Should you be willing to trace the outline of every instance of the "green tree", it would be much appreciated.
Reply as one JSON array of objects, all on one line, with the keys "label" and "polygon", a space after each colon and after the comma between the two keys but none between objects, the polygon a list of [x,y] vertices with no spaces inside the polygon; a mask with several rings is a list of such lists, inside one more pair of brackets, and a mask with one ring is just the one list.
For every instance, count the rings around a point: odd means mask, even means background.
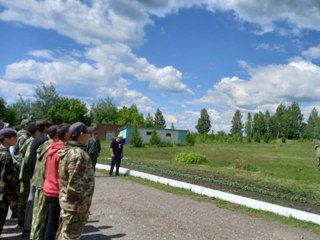
[{"label": "green tree", "polygon": [[254,115],[253,120],[253,135],[262,137],[266,132],[266,127],[265,118],[264,114],[260,111]]},{"label": "green tree", "polygon": [[245,126],[245,135],[250,138],[254,135],[253,134],[252,125],[253,125],[251,113],[249,112],[247,115],[247,120]]},{"label": "green tree", "polygon": [[21,95],[20,94],[19,99],[13,104],[9,106],[12,108],[16,115],[17,122],[20,123],[23,119],[27,119],[34,120],[32,112],[32,103],[30,99],[23,99]]},{"label": "green tree", "polygon": [[53,122],[56,124],[67,123],[73,123],[79,121],[83,122],[88,125],[92,124],[91,123],[91,119],[88,115],[88,110],[85,103],[83,103],[78,99],[60,98],[55,104],[54,106],[49,109],[48,114],[48,118]]},{"label": "green tree", "polygon": [[124,125],[143,126],[144,124],[144,119],[143,114],[139,113],[137,106],[134,104],[132,104],[129,108],[125,106],[121,108],[118,112],[118,123]]},{"label": "green tree", "polygon": [[7,108],[6,107],[6,103],[4,99],[0,97],[0,120],[6,121],[5,120],[6,116],[6,112]]},{"label": "green tree", "polygon": [[242,136],[243,132],[242,115],[240,111],[241,110],[236,110],[236,111],[233,117],[231,124],[232,124],[231,129],[231,131],[230,131],[232,135],[237,135]]},{"label": "green tree", "polygon": [[211,127],[210,116],[208,114],[206,109],[204,107],[201,111],[200,116],[200,118],[199,118],[196,126],[194,127],[197,129],[198,133],[202,134],[206,134],[210,131]]},{"label": "green tree", "polygon": [[98,123],[104,123],[115,124],[117,123],[118,115],[118,111],[116,105],[113,103],[111,98],[108,98],[104,99],[99,99],[98,103],[97,104],[93,104],[91,109],[90,114],[91,117],[93,122]]},{"label": "green tree", "polygon": [[150,113],[148,113],[144,122],[144,126],[146,127],[153,128],[154,126],[154,120]]},{"label": "green tree", "polygon": [[154,119],[154,127],[157,129],[165,129],[166,127],[166,122],[160,109],[158,108],[156,111]]},{"label": "green tree", "polygon": [[288,117],[287,119],[288,121],[286,127],[287,125],[287,130],[288,138],[291,139],[297,139],[302,136],[303,122],[303,115],[301,112],[301,110],[299,105],[297,102],[293,102],[288,108],[287,113]]},{"label": "green tree", "polygon": [[35,88],[35,101],[32,105],[32,110],[34,119],[39,119],[48,117],[48,112],[51,108],[55,106],[55,105],[59,99],[59,97],[56,91],[55,87],[51,82],[50,84],[46,84],[42,82],[42,85]]},{"label": "green tree", "polygon": [[162,142],[161,141],[160,137],[159,137],[157,132],[155,128],[152,132],[150,140],[150,145],[158,145]]},{"label": "green tree", "polygon": [[275,138],[276,137],[278,139],[283,137],[287,137],[286,131],[287,117],[287,112],[286,107],[282,104],[281,104],[277,107],[276,112],[272,118],[272,124],[270,125],[271,129],[271,133],[272,131]]},{"label": "green tree", "polygon": [[132,136],[130,142],[130,144],[134,147],[138,147],[136,148],[143,147],[143,141],[140,135],[137,127],[135,126],[133,130]]},{"label": "green tree", "polygon": [[315,107],[314,107],[311,112],[307,121],[307,125],[306,125],[304,134],[307,138],[312,139],[319,139],[320,137],[320,118],[318,114],[318,112]]}]

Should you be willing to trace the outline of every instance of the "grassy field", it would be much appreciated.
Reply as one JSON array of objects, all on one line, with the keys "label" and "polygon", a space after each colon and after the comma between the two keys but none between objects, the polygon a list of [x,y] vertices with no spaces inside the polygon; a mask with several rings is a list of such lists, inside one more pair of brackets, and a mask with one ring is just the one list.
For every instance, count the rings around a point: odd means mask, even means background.
[{"label": "grassy field", "polygon": [[[315,156],[314,143],[310,142],[287,141],[286,143],[277,142],[273,143],[223,143],[197,144],[193,146],[153,147],[148,146],[141,148],[133,148],[129,145],[125,145],[125,155],[129,159],[122,162],[122,166],[129,166],[131,161],[138,162],[141,164],[151,164],[160,168],[171,168],[183,170],[199,170],[209,174],[213,174],[238,180],[251,182],[257,184],[265,184],[296,192],[304,192],[313,196],[318,196],[320,206],[320,172],[317,168],[316,160]],[[190,152],[203,154],[207,158],[207,162],[203,164],[185,164],[174,161],[175,154],[183,152]],[[102,146],[103,150],[100,159],[100,163],[106,163],[106,157],[109,157],[109,142],[102,141]]]}]

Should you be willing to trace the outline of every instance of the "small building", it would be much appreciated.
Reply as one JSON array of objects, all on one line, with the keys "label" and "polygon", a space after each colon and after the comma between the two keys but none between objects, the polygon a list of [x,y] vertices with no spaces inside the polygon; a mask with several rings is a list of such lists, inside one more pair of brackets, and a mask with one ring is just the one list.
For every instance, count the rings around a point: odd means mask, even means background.
[{"label": "small building", "polygon": [[[157,133],[159,137],[162,141],[169,142],[175,144],[184,142],[187,134],[189,130],[168,129],[156,129]],[[143,144],[146,144],[150,142],[150,140],[152,133],[154,129],[152,128],[142,127],[138,127],[138,131],[141,138],[142,138]],[[126,143],[130,143],[134,128],[133,126],[125,126],[121,128],[120,129],[120,134],[126,139]]]},{"label": "small building", "polygon": [[111,140],[117,136],[119,134],[120,130],[123,126],[124,125],[110,124],[97,123],[96,126],[96,130],[100,139],[107,140]]}]

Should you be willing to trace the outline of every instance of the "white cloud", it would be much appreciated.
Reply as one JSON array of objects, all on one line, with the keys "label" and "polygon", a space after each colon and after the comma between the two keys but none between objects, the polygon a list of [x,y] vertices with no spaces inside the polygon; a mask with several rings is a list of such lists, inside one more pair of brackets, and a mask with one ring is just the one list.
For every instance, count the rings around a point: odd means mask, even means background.
[{"label": "white cloud", "polygon": [[247,80],[239,79],[238,77],[224,78],[202,97],[194,102],[199,103],[212,105],[217,104],[224,106],[232,107],[233,109],[252,106],[283,102],[288,101],[311,102],[316,100],[320,101],[320,88],[319,84],[320,74],[320,67],[310,62],[301,60],[299,61],[293,61],[286,65],[271,65],[254,69],[250,71],[251,78]]},{"label": "white cloud", "polygon": [[44,49],[40,49],[42,50],[37,50],[31,51],[30,50],[29,55],[41,58],[44,58],[50,60],[54,60],[54,53],[50,50]]},{"label": "white cloud", "polygon": [[302,52],[302,55],[308,58],[315,59],[320,59],[320,45],[316,46],[313,46]]},{"label": "white cloud", "polygon": [[259,50],[259,49],[267,51],[272,51],[284,53],[286,52],[285,47],[283,45],[271,44],[266,43],[262,43],[260,44],[255,48]]}]

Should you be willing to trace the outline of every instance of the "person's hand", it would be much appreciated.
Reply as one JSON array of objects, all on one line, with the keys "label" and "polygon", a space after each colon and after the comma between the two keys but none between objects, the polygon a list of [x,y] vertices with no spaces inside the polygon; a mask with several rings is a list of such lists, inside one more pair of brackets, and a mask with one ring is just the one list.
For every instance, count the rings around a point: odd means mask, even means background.
[{"label": "person's hand", "polygon": [[86,204],[82,203],[84,204],[79,204],[77,207],[77,213],[82,214],[87,212],[88,211],[88,207],[87,204]]}]

